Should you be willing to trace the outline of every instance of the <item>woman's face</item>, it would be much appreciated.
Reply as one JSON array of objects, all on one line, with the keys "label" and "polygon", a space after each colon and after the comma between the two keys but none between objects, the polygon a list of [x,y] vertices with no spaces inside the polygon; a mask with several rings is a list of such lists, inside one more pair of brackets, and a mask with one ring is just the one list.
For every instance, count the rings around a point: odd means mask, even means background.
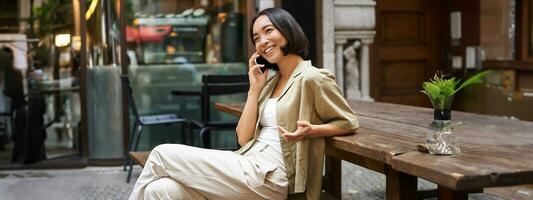
[{"label": "woman's face", "polygon": [[262,15],[257,18],[252,27],[253,33],[253,40],[255,44],[255,48],[258,53],[270,63],[277,63],[284,57],[282,49],[287,43],[286,39],[283,35],[272,23],[266,15]]}]

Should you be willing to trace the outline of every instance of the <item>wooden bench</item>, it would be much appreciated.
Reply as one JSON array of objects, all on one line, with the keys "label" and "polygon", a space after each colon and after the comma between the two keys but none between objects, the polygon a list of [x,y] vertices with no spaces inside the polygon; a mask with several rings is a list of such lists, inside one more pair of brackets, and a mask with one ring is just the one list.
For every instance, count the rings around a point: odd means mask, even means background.
[{"label": "wooden bench", "polygon": [[130,157],[136,163],[140,164],[141,167],[145,167],[144,166],[147,160],[150,153],[150,151],[133,151],[128,153]]}]

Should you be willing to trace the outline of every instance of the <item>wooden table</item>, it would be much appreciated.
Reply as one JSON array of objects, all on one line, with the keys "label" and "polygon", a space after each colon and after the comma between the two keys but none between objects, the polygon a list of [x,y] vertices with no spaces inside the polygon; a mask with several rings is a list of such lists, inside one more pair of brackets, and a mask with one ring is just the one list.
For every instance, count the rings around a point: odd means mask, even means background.
[{"label": "wooden table", "polygon": [[[442,156],[432,155],[418,151],[417,145],[424,143],[425,136],[433,117],[433,109],[384,103],[349,100],[349,104],[356,113],[361,127],[352,135],[326,138],[326,166],[325,187],[326,191],[336,197],[340,197],[341,191],[341,171],[340,160],[345,160],[386,175],[386,199],[416,199],[420,194],[417,190],[417,176],[438,184],[438,199],[467,199],[470,192],[480,192],[487,187],[508,186],[526,184],[533,184],[533,123],[492,116],[481,115],[454,111],[452,115],[453,120],[463,122],[453,130],[458,136],[462,153],[449,156]],[[216,103],[214,108],[240,117],[244,104],[227,105]]]}]

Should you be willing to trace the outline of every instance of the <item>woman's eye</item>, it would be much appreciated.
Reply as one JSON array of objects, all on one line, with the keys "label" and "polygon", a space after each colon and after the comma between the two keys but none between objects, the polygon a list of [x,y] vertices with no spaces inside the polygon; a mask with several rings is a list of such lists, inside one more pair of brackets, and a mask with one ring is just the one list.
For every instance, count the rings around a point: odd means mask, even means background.
[{"label": "woman's eye", "polygon": [[268,29],[267,28],[266,33],[268,33],[272,32],[273,29]]},{"label": "woman's eye", "polygon": [[260,40],[258,38],[254,38],[254,43],[256,43]]}]

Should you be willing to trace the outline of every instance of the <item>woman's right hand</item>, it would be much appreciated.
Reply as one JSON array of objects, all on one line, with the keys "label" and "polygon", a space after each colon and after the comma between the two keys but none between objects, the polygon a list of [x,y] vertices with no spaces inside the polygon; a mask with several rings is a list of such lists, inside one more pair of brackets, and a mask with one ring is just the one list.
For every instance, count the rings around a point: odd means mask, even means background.
[{"label": "woman's right hand", "polygon": [[264,86],[265,86],[269,71],[269,69],[266,69],[262,74],[260,68],[265,67],[263,64],[256,64],[255,60],[260,56],[260,54],[256,52],[250,57],[249,62],[249,73],[248,71],[250,86],[249,93],[256,94],[254,95],[259,95],[260,92]]}]

